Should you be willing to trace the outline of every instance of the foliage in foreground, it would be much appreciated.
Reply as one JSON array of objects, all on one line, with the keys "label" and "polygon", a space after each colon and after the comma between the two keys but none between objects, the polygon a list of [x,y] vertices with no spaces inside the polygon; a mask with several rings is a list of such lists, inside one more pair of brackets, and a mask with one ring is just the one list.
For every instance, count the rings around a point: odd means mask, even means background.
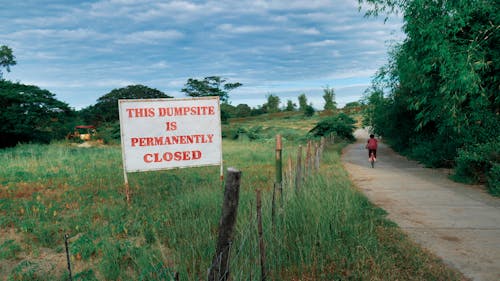
[{"label": "foliage in foreground", "polygon": [[[70,234],[71,258],[75,280],[170,280],[174,271],[179,272],[182,280],[204,280],[214,253],[222,196],[222,190],[217,167],[198,168],[129,175],[133,194],[130,206],[124,200],[120,147],[104,147],[82,148],[54,144],[49,146],[39,145],[22,145],[16,148],[0,151],[0,228],[4,232],[0,237],[0,246],[9,251],[1,257],[0,275],[12,280],[67,280],[63,234]],[[254,192],[256,188],[264,190],[263,210],[268,267],[273,280],[292,280],[298,278],[311,280],[456,280],[460,277],[449,270],[435,258],[406,240],[396,227],[384,218],[385,213],[372,205],[353,188],[339,161],[340,145],[328,146],[319,175],[307,179],[300,191],[296,192],[289,185],[285,188],[282,208],[278,210],[274,228],[271,222],[271,192],[274,176],[271,171],[274,153],[274,145],[266,142],[244,142],[224,141],[225,165],[237,167],[243,171],[236,235],[233,241],[231,269],[234,280],[259,280],[260,275]],[[296,145],[285,141],[284,156],[295,155]]]}]

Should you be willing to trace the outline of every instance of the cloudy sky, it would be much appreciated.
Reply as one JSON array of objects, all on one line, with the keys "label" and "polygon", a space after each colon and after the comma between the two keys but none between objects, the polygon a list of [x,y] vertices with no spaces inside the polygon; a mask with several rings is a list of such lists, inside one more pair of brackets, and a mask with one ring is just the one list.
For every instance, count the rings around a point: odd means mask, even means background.
[{"label": "cloudy sky", "polygon": [[53,92],[58,99],[77,109],[96,103],[96,99],[114,89],[136,84],[140,84],[155,88],[175,97],[184,97],[181,91],[188,78],[202,78],[208,76],[221,76],[232,82],[241,82],[244,86],[230,93],[230,100],[233,105],[244,103],[254,106],[263,104],[270,93],[280,96],[283,105],[288,98],[297,103],[297,96],[303,92],[317,109],[323,106],[322,91],[327,86],[334,88],[339,105],[358,100],[369,84],[376,70],[386,62],[388,47],[402,40],[401,21],[395,17],[384,23],[383,18],[365,18],[363,10],[359,11],[357,0],[206,0],[161,1],[157,0],[97,0],[93,1],[39,0],[1,0],[0,45],[7,45],[13,49],[17,62],[9,74],[4,71],[4,78],[38,86]]}]

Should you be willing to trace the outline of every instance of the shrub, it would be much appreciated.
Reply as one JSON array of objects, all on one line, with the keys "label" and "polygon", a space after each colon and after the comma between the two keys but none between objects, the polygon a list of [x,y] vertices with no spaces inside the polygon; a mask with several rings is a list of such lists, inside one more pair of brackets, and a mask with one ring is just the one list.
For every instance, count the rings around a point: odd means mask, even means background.
[{"label": "shrub", "polygon": [[438,135],[431,137],[429,135],[417,134],[411,142],[407,151],[402,151],[402,153],[424,164],[428,167],[452,167],[456,154],[458,143],[456,142],[457,138],[449,138]]},{"label": "shrub", "polygon": [[107,122],[109,123],[104,123],[98,127],[98,138],[103,139],[104,143],[111,144],[119,143],[120,141],[121,134],[120,133],[120,123],[118,122]]},{"label": "shrub", "polygon": [[496,196],[500,196],[500,164],[498,163],[494,163],[487,175],[488,187],[489,190],[491,194]]},{"label": "shrub", "polygon": [[238,139],[241,140],[257,140],[262,138],[263,129],[262,126],[253,126],[255,127],[247,128],[243,127],[239,127],[235,129],[233,128],[229,128],[225,130],[223,130],[222,135],[227,138],[234,140]]},{"label": "shrub", "polygon": [[304,109],[304,115],[307,117],[312,117],[314,115],[315,111],[315,110],[312,105],[307,105]]},{"label": "shrub", "polygon": [[500,136],[496,140],[481,144],[473,145],[459,151],[456,159],[455,178],[459,180],[480,183],[486,183],[493,195],[496,191],[498,195],[500,178],[500,154],[498,148],[500,145]]},{"label": "shrub", "polygon": [[346,140],[350,141],[354,141],[355,139],[353,132],[355,128],[354,123],[355,125],[355,120],[349,116],[343,113],[338,113],[340,114],[330,117],[326,118],[317,123],[315,127],[308,132],[314,136],[324,136],[333,133],[339,137]]}]

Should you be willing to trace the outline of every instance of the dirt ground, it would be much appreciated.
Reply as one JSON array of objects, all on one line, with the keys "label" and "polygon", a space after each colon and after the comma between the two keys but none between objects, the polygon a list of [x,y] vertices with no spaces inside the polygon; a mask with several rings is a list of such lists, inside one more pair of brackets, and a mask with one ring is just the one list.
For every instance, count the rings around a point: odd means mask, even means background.
[{"label": "dirt ground", "polygon": [[374,170],[369,165],[367,151],[364,146],[369,136],[365,130],[357,130],[355,134],[358,141],[345,149],[342,158],[345,167],[356,185],[373,203],[389,212],[388,218],[397,223],[412,239],[438,256],[451,266],[456,268],[472,280],[485,281],[500,280],[500,198],[492,197],[484,191],[484,187],[460,184],[449,180],[445,170],[428,169],[397,154],[380,141]]}]

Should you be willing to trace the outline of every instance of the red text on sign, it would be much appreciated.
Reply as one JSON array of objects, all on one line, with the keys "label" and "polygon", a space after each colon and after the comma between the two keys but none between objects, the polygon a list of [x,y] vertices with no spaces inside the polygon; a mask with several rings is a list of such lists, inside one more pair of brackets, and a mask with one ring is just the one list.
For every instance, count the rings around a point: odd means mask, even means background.
[{"label": "red text on sign", "polygon": [[129,118],[148,117],[154,117],[155,115],[155,109],[153,108],[127,108],[126,111]]},{"label": "red text on sign", "polygon": [[175,152],[155,153],[149,153],[144,155],[143,159],[145,163],[157,163],[175,161],[182,161],[197,160],[201,158],[202,156],[202,152],[198,150],[193,150],[195,151],[179,151]]},{"label": "red text on sign", "polygon": [[177,130],[177,122],[166,122],[166,131],[173,131]]}]

